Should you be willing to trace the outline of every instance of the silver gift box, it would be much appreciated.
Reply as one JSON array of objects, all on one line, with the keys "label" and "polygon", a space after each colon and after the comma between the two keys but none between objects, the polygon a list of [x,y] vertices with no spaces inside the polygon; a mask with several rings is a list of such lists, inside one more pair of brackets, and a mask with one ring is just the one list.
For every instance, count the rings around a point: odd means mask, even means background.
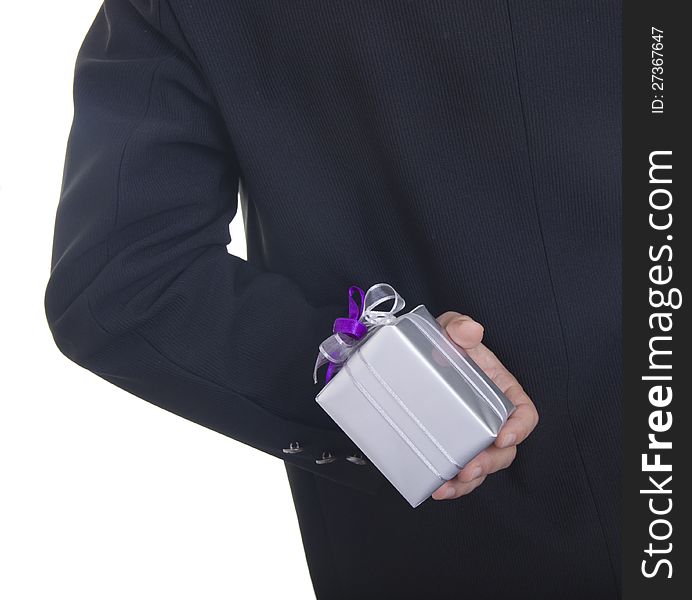
[{"label": "silver gift box", "polygon": [[454,344],[433,316],[422,304],[410,312],[397,317],[392,324],[381,326],[372,331],[317,396],[317,402],[413,507],[418,506],[446,481],[453,478],[469,460],[493,443],[514,406],[463,349]]}]

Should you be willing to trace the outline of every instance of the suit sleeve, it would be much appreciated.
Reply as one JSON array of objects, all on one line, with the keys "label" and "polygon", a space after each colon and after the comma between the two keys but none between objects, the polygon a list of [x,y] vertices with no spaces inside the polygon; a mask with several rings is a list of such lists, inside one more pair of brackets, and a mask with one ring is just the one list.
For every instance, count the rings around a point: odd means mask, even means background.
[{"label": "suit sleeve", "polygon": [[[156,3],[141,2],[155,8],[141,9],[126,0],[106,0],[83,42],[77,58],[74,85],[74,117],[67,146],[62,186],[56,215],[51,270],[44,297],[47,320],[58,349],[71,360],[126,391],[185,418],[320,475],[367,492],[380,493],[388,484],[372,465],[361,466],[343,459],[357,449],[315,402],[312,369],[316,349],[342,307],[312,305],[292,279],[262,270],[228,253],[229,224],[237,209],[239,171],[231,142],[201,71],[185,48],[161,28],[161,12]],[[329,464],[315,463],[327,451],[339,459]],[[304,450],[294,455],[282,452],[294,441]]]}]

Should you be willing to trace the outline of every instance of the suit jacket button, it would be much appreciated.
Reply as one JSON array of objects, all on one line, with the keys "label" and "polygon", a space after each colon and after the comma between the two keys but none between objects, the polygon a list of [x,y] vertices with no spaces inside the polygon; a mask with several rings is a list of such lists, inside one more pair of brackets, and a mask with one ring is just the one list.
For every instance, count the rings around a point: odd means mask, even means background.
[{"label": "suit jacket button", "polygon": [[363,455],[359,453],[354,453],[356,454],[346,457],[346,461],[347,460],[352,463],[358,465],[363,465],[367,464],[367,462],[363,456]]},{"label": "suit jacket button", "polygon": [[337,460],[330,452],[323,452],[321,458],[315,460],[315,464],[322,465],[331,463]]},{"label": "suit jacket button", "polygon": [[299,445],[301,444],[298,442],[291,442],[288,448],[284,448],[282,449],[283,453],[288,454],[295,454],[303,452],[303,447]]}]

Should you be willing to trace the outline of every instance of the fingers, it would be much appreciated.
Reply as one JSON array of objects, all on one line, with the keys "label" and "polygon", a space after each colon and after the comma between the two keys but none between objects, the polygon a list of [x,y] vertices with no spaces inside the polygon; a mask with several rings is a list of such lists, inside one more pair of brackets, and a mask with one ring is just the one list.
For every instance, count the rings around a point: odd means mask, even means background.
[{"label": "fingers", "polygon": [[481,485],[486,477],[482,477],[467,483],[456,482],[455,480],[451,480],[445,483],[432,494],[432,498],[436,500],[451,500],[468,494]]},{"label": "fingers", "polygon": [[492,446],[481,452],[464,467],[455,478],[462,482],[468,483],[479,477],[491,474],[503,469],[509,467],[516,457],[517,451],[516,446],[511,446],[503,449]]},{"label": "fingers", "polygon": [[480,453],[465,466],[455,477],[444,484],[433,493],[432,497],[437,500],[458,498],[468,494],[482,484],[488,475],[509,467],[515,458],[517,453],[516,445],[502,450],[492,446]]},{"label": "fingers", "polygon": [[485,479],[488,475],[509,467],[517,456],[517,445],[527,438],[538,423],[538,414],[534,405],[521,386],[517,383],[510,387],[506,393],[508,398],[515,404],[516,408],[502,429],[494,445],[481,452],[475,457],[458,473],[456,477],[444,484],[433,493],[432,497],[438,500],[459,498],[475,490]]},{"label": "fingers", "polygon": [[502,449],[515,446],[525,440],[531,433],[539,422],[539,416],[535,406],[520,384],[516,383],[504,391],[507,398],[517,407],[502,428],[494,444],[495,447]]},{"label": "fingers", "polygon": [[481,485],[487,476],[511,465],[517,454],[516,446],[529,436],[538,423],[539,417],[535,405],[514,376],[482,342],[484,331],[482,326],[470,317],[456,312],[446,312],[437,319],[446,330],[450,338],[459,346],[464,348],[485,373],[492,379],[515,406],[515,410],[502,428],[494,444],[474,457],[455,477],[438,488],[431,496],[437,500],[458,498],[471,492]]},{"label": "fingers", "polygon": [[471,318],[471,317],[454,312],[447,312],[440,316],[438,320],[445,328],[451,339],[457,344],[465,349],[471,349],[476,347],[480,344],[483,337],[484,330],[482,325]]},{"label": "fingers", "polygon": [[516,409],[502,429],[494,445],[499,448],[507,448],[524,441],[537,425],[539,420],[538,413],[534,404],[512,373],[502,364],[493,352],[481,343],[484,331],[482,326],[470,317],[456,312],[450,311],[441,315],[438,319],[454,342],[468,351],[473,359],[504,393],[511,402],[515,405]]}]

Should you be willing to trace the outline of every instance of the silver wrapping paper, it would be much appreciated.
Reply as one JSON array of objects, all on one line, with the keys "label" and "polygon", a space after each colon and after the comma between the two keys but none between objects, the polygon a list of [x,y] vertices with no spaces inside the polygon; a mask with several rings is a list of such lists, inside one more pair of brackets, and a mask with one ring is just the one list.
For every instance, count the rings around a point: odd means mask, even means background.
[{"label": "silver wrapping paper", "polygon": [[418,506],[446,481],[454,477],[468,461],[494,442],[500,429],[514,409],[513,405],[466,353],[452,342],[433,316],[422,305],[396,319],[392,324],[375,328],[318,395],[317,402],[413,507]]}]

